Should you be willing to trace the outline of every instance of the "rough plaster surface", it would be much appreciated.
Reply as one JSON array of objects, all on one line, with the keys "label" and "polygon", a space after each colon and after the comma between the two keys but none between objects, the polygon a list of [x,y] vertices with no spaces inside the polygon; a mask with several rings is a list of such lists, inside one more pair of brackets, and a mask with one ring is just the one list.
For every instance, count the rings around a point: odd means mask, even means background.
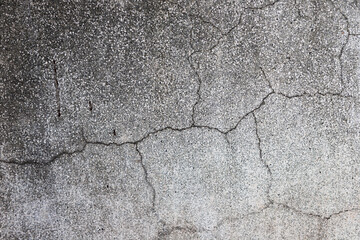
[{"label": "rough plaster surface", "polygon": [[282,0],[141,1],[125,0],[87,1],[1,1],[0,6],[0,66],[0,239],[360,239],[360,3],[355,0],[338,1]]}]

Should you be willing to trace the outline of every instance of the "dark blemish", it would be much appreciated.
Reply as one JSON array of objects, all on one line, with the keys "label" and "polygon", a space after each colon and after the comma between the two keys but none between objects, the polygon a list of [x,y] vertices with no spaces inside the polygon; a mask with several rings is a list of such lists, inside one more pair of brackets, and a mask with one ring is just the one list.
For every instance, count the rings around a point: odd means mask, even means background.
[{"label": "dark blemish", "polygon": [[87,102],[89,103],[89,110],[92,111],[93,109],[92,102],[91,101]]},{"label": "dark blemish", "polygon": [[57,61],[53,60],[53,64],[54,78],[54,82],[56,90],[56,94],[57,110],[57,114],[59,118],[61,115],[60,97],[60,93],[59,84],[57,77],[57,69],[56,62]]},{"label": "dark blemish", "polygon": [[114,128],[113,133],[113,135],[116,136],[116,132]]},{"label": "dark blemish", "polygon": [[106,185],[106,188],[109,188],[109,185]]}]

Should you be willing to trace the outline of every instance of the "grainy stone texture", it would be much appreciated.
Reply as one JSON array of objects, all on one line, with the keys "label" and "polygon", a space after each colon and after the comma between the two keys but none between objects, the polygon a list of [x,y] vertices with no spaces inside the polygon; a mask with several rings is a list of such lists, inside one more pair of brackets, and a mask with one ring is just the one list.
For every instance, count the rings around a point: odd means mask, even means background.
[{"label": "grainy stone texture", "polygon": [[5,0],[0,3],[0,239],[337,239],[360,239],[360,3],[356,0],[335,1],[285,0],[199,0],[164,0],[46,1],[16,1]]}]

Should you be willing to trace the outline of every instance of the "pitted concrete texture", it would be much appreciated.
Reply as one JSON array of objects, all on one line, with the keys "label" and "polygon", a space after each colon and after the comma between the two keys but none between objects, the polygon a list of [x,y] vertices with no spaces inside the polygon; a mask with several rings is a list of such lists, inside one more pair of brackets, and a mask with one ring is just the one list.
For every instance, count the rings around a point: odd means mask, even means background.
[{"label": "pitted concrete texture", "polygon": [[0,239],[265,239],[360,239],[360,3],[356,0],[333,1],[287,0],[199,0],[164,0],[46,1],[5,1],[0,2],[1,39],[0,66]]}]

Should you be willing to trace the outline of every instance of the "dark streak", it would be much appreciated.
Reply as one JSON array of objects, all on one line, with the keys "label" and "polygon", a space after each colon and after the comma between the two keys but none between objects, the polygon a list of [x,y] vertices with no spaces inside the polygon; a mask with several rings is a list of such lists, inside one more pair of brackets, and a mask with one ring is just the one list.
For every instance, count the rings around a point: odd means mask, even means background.
[{"label": "dark streak", "polygon": [[93,109],[92,102],[91,101],[87,102],[89,103],[89,110],[92,111]]},{"label": "dark streak", "polygon": [[57,116],[60,117],[61,117],[61,113],[60,98],[60,94],[59,83],[57,77],[57,69],[56,62],[54,59],[53,62],[54,78],[54,82],[56,90],[56,94],[57,110]]},{"label": "dark streak", "polygon": [[144,177],[146,182],[150,188],[152,192],[152,204],[153,210],[155,209],[156,195],[156,191],[152,183],[149,181],[148,176],[148,172],[143,160],[143,156],[138,147],[138,144],[135,144],[135,149],[139,155],[140,159],[140,163],[142,168],[143,168],[144,174],[145,175]]},{"label": "dark streak", "polygon": [[118,136],[116,134],[116,130],[114,128],[113,132],[113,135],[116,136]]}]

